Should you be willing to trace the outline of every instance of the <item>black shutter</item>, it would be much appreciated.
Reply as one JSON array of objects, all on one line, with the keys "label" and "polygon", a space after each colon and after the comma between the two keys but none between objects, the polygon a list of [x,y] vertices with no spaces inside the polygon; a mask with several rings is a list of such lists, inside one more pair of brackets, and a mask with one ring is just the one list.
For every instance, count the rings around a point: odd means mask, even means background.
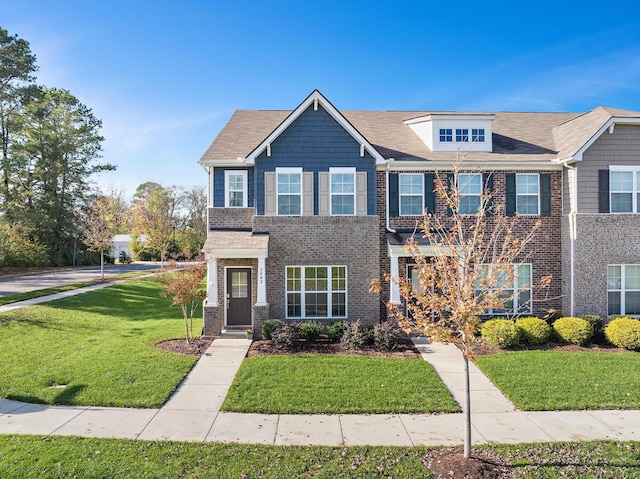
[{"label": "black shutter", "polygon": [[[450,193],[452,189],[456,188],[455,181],[455,177],[453,173],[448,173],[447,176],[447,192]],[[453,212],[450,206],[447,206],[447,216],[452,216]]]},{"label": "black shutter", "polygon": [[489,173],[483,173],[482,178],[483,186],[485,195],[490,195],[486,204],[485,213],[486,216],[494,216],[494,179],[493,174]]},{"label": "black shutter", "polygon": [[399,175],[396,173],[392,174],[389,174],[389,216],[399,216]]},{"label": "black shutter", "polygon": [[[603,170],[599,170],[599,213],[610,213],[610,191],[609,187],[610,183],[609,170],[605,169]],[[574,192],[575,195],[578,192]]]},{"label": "black shutter", "polygon": [[510,173],[505,175],[506,187],[506,198],[505,211],[507,216],[514,216],[516,212],[516,178],[514,173]]},{"label": "black shutter", "polygon": [[540,174],[540,188],[541,196],[540,200],[541,206],[541,216],[551,216],[551,174]]},{"label": "black shutter", "polygon": [[428,213],[435,213],[435,207],[436,199],[434,190],[436,185],[434,184],[435,178],[435,174],[431,173],[426,173],[424,179],[425,183],[424,188],[424,198],[425,208]]}]

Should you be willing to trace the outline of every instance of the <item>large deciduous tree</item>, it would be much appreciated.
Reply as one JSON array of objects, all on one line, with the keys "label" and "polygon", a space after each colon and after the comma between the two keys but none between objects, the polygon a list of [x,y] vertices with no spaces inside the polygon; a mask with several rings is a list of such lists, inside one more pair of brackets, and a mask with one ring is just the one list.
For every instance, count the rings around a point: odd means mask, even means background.
[{"label": "large deciduous tree", "polygon": [[[465,420],[464,457],[471,458],[471,423],[469,377],[469,361],[472,357],[480,316],[493,311],[506,311],[514,299],[512,285],[518,263],[524,263],[532,252],[530,247],[540,223],[526,231],[517,229],[518,217],[505,217],[501,208],[492,204],[493,193],[485,187],[475,214],[461,214],[460,203],[464,196],[464,185],[459,184],[458,166],[455,164],[453,173],[447,181],[438,176],[434,185],[436,195],[449,212],[448,216],[425,213],[418,231],[407,245],[407,251],[416,263],[420,287],[405,278],[386,278],[390,281],[399,283],[400,293],[407,306],[407,312],[396,305],[388,304],[390,314],[406,332],[425,336],[432,340],[456,344],[463,352],[465,379],[465,402],[464,407]],[[420,242],[429,244],[433,256],[421,254]],[[374,279],[373,289],[379,291],[380,283]],[[546,286],[551,278],[544,278],[542,286]]]}]

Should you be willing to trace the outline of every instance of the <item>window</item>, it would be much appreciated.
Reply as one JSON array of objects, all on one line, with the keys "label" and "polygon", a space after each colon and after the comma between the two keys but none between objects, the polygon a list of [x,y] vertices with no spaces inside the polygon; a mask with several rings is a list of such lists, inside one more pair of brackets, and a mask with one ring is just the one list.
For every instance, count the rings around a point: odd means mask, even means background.
[{"label": "window", "polygon": [[608,314],[635,315],[640,315],[640,265],[608,265],[607,270],[608,313]]},{"label": "window", "polygon": [[[493,271],[491,278],[493,278],[490,290],[501,290],[504,295],[504,309],[494,309],[486,312],[489,314],[496,314],[505,313],[512,314],[531,313],[532,283],[532,271],[531,264],[522,263],[513,265],[513,278],[505,271]],[[485,264],[477,266],[476,275],[476,295],[480,295],[486,288],[486,281],[490,271],[490,265]]]},{"label": "window", "polygon": [[335,317],[343,318],[347,316],[347,289],[346,266],[291,266],[286,268],[286,317],[290,319],[297,318],[312,318]]},{"label": "window", "polygon": [[612,166],[610,169],[610,209],[611,213],[636,213],[640,212],[640,167],[616,167]]},{"label": "window", "polygon": [[277,215],[301,215],[302,207],[302,168],[276,168],[277,198]]},{"label": "window", "polygon": [[356,172],[355,168],[330,168],[330,182],[331,204],[331,215],[355,215],[355,180]]},{"label": "window", "polygon": [[516,211],[522,215],[538,215],[540,210],[540,187],[539,174],[516,174]]},{"label": "window", "polygon": [[400,215],[422,215],[424,208],[423,200],[424,184],[424,174],[399,174],[399,181],[400,207]]},{"label": "window", "polygon": [[467,129],[456,129],[456,142],[468,142],[469,140],[469,130]]},{"label": "window", "polygon": [[472,142],[484,142],[485,140],[485,130],[483,129],[472,129]]},{"label": "window", "polygon": [[247,207],[247,171],[241,171],[225,170],[225,207],[229,208],[232,207]]},{"label": "window", "polygon": [[439,132],[439,141],[442,142],[452,142],[453,140],[452,129],[440,129]]},{"label": "window", "polygon": [[458,181],[459,207],[459,214],[468,215],[476,214],[481,206],[481,197],[483,185],[482,182],[482,173],[476,173],[474,174],[458,174]]}]

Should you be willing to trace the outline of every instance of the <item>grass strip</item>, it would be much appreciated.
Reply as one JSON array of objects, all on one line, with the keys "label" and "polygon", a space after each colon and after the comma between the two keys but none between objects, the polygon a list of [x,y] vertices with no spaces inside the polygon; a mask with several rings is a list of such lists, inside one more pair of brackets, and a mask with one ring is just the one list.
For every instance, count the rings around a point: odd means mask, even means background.
[{"label": "grass strip", "polygon": [[532,351],[518,351],[477,357],[476,364],[519,408],[529,411],[560,410],[617,409],[640,409],[640,354],[631,352],[622,353],[552,351],[536,350]]},{"label": "grass strip", "polygon": [[[13,435],[0,437],[0,478],[57,478],[64,477],[87,478],[115,478],[126,477],[149,478],[199,478],[203,477],[236,478],[290,479],[295,477],[332,478],[340,477],[351,478],[391,477],[399,479],[420,477],[430,479],[436,477],[421,464],[421,457],[427,449],[422,447],[353,447],[285,446],[149,441],[51,436],[47,437]],[[512,461],[516,478],[550,478],[569,477],[592,478],[640,478],[640,442],[591,441],[587,442],[486,446],[475,448],[494,450],[506,456]]]},{"label": "grass strip", "polygon": [[[0,397],[28,402],[92,406],[155,407],[162,405],[196,361],[197,357],[178,355],[156,349],[155,344],[161,340],[184,337],[181,311],[159,296],[163,286],[154,279],[150,278],[116,284],[111,287],[31,307],[0,314],[0,362],[2,369],[0,376]],[[202,324],[201,313],[194,325],[194,330],[198,331]]]},{"label": "grass strip", "polygon": [[295,356],[280,355],[245,358],[221,408],[226,411],[288,414],[389,413],[459,412],[458,406],[429,363],[425,361],[352,356],[315,355]]},{"label": "grass strip", "polygon": [[103,280],[99,279],[87,281],[78,282],[50,288],[46,288],[22,293],[13,294],[8,296],[0,297],[0,306],[36,298],[52,295],[101,283],[111,283],[119,280],[130,279],[149,274],[150,270],[143,270],[119,274],[107,277]]}]

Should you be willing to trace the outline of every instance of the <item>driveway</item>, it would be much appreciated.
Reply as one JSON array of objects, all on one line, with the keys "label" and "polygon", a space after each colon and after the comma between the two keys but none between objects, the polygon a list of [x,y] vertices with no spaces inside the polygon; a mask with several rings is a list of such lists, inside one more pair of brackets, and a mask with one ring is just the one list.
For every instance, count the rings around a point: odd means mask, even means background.
[{"label": "driveway", "polygon": [[[73,283],[92,280],[100,277],[100,266],[92,266],[55,271],[21,275],[0,278],[0,297],[8,296],[14,294],[60,286]],[[106,277],[129,272],[145,270],[155,270],[160,268],[160,264],[155,262],[145,262],[126,265],[122,264],[114,265],[105,265],[104,271]]]}]

